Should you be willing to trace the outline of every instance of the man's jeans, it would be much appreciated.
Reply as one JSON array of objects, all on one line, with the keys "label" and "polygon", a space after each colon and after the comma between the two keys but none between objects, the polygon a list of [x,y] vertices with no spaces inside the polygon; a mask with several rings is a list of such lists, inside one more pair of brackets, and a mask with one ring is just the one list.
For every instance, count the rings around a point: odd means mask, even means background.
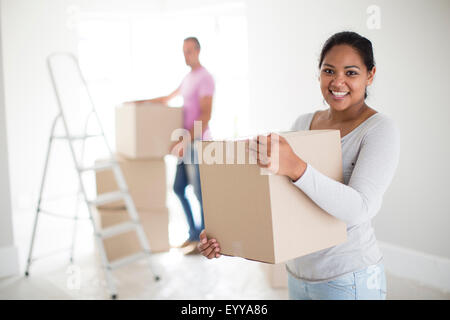
[{"label": "man's jeans", "polygon": [[[178,161],[173,190],[180,200],[185,213],[189,229],[189,241],[199,241],[199,237],[200,233],[204,228],[203,208],[200,181],[199,168],[196,155],[195,150],[192,150],[191,157],[190,159],[185,156],[183,161]],[[191,206],[186,196],[186,189],[189,184],[193,185],[194,192],[200,204],[201,214],[201,222],[199,228],[195,225]],[[185,155],[190,155],[187,151]]]}]

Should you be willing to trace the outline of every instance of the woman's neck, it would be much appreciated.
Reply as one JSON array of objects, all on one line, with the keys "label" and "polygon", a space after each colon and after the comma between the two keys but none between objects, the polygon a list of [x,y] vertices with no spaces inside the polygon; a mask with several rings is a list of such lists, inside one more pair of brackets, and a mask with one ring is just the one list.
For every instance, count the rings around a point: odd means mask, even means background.
[{"label": "woman's neck", "polygon": [[338,111],[333,109],[330,107],[327,112],[326,116],[328,121],[335,123],[339,123],[353,121],[359,118],[366,112],[370,109],[369,108],[364,102],[358,106],[353,106],[347,109],[342,111]]}]

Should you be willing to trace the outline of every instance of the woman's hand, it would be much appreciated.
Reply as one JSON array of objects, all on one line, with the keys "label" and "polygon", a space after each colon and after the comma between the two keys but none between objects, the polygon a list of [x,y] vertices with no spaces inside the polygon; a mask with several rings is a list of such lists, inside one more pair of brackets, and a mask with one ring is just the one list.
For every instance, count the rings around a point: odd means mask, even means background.
[{"label": "woman's hand", "polygon": [[220,251],[220,246],[216,239],[207,239],[206,232],[204,229],[200,234],[200,241],[198,245],[198,248],[202,255],[203,255],[209,259],[215,258],[219,258],[221,256]]},{"label": "woman's hand", "polygon": [[274,174],[285,175],[295,182],[301,177],[306,169],[306,163],[296,155],[285,138],[275,133],[272,133],[266,136],[259,136],[251,142],[249,140],[249,152],[257,159],[257,163],[260,167],[265,168]]}]

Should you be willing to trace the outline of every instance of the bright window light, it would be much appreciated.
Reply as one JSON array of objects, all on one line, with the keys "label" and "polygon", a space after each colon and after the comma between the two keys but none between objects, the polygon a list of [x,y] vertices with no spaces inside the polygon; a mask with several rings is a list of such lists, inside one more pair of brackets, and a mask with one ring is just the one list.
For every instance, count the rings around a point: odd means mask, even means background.
[{"label": "bright window light", "polygon": [[[185,65],[182,49],[183,39],[190,36],[198,37],[202,47],[200,61],[212,74],[215,80],[216,90],[213,102],[213,111],[210,127],[214,138],[228,138],[246,134],[248,123],[248,84],[247,23],[244,4],[235,4],[228,6],[213,7],[185,10],[175,12],[123,14],[80,14],[77,30],[79,34],[78,53],[80,64],[90,88],[108,140],[114,149],[114,107],[124,101],[146,99],[168,94],[178,87],[184,76],[191,70]],[[179,97],[169,103],[173,106],[182,106],[183,100]]]}]

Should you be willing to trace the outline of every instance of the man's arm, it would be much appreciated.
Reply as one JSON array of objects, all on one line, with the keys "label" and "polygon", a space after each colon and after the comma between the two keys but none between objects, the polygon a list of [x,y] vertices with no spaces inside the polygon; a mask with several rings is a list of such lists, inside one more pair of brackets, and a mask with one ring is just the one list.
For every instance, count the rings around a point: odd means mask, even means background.
[{"label": "man's arm", "polygon": [[[212,111],[212,104],[213,96],[205,96],[200,99],[200,109],[201,113],[199,117],[196,121],[201,121],[202,125],[202,129],[201,136],[195,137],[194,135],[195,124],[189,131],[192,142],[194,138],[201,139],[205,130],[208,126]],[[182,146],[186,142],[180,141],[175,141],[170,148],[170,153],[178,157],[183,157],[184,151]]]},{"label": "man's arm", "polygon": [[[212,104],[213,96],[205,96],[201,98],[200,99],[200,110],[201,112],[199,118],[195,121],[201,121],[202,125],[202,136],[204,131],[208,128],[208,124],[211,118],[212,108]],[[190,129],[190,135],[192,139],[196,138],[200,139],[203,137],[194,137],[194,130],[195,126]]]},{"label": "man's arm", "polygon": [[149,99],[145,100],[135,101],[135,103],[159,103],[167,106],[169,101],[175,97],[180,94],[180,89],[179,87],[167,96],[158,97],[153,99]]}]

